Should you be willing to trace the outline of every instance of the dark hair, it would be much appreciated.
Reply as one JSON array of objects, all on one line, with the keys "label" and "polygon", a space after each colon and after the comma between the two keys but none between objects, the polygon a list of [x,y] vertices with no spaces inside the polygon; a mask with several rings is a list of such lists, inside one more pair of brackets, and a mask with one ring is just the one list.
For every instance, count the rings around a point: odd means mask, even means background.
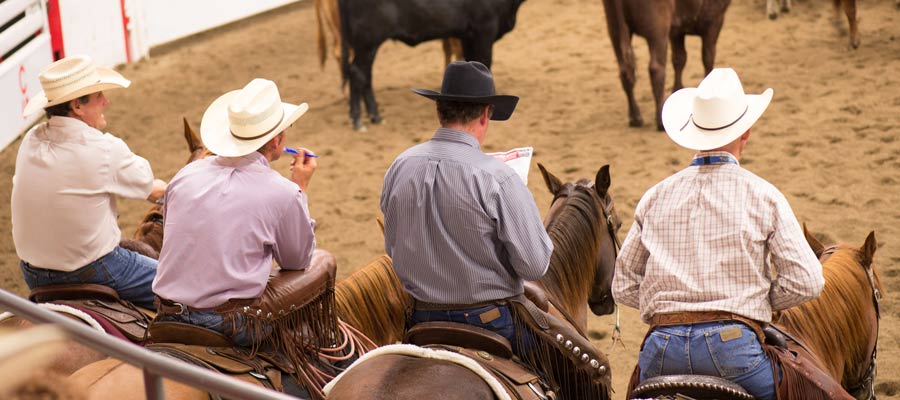
[{"label": "dark hair", "polygon": [[443,100],[436,100],[436,106],[439,120],[442,125],[454,123],[467,123],[480,117],[486,104]]},{"label": "dark hair", "polygon": [[90,93],[82,96],[72,100],[66,101],[62,103],[52,106],[46,108],[45,111],[48,119],[54,116],[62,116],[66,117],[72,111],[71,104],[72,101],[79,101],[81,105],[89,102]]}]

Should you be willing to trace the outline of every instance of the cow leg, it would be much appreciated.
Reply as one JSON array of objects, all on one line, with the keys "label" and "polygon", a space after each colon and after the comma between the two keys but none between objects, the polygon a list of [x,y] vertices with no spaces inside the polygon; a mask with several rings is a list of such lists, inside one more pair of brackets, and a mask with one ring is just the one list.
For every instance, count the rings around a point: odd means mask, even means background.
[{"label": "cow leg", "polygon": [[383,122],[383,120],[379,113],[372,86],[372,68],[377,51],[377,47],[376,49],[361,56],[366,57],[363,61],[363,74],[365,78],[365,84],[363,88],[363,98],[365,102],[366,110],[370,120],[374,124],[379,124]]},{"label": "cow leg", "polygon": [[494,34],[479,32],[474,35],[475,39],[465,39],[462,41],[463,53],[466,61],[479,61],[490,69],[492,61],[492,50],[493,42],[490,38],[496,37]]},{"label": "cow leg", "polygon": [[654,97],[656,104],[656,114],[657,130],[661,131],[664,130],[661,118],[661,112],[664,100],[663,98],[665,79],[666,59],[668,43],[666,29],[665,33],[655,35],[655,38],[648,38],[648,42],[650,55],[649,72],[651,79],[651,84]]},{"label": "cow leg", "polygon": [[[685,34],[680,33],[671,35],[670,39],[672,46],[672,61],[674,72],[674,79],[673,92],[674,92],[684,87],[683,85],[682,76],[685,65],[686,65],[687,55],[685,47]],[[704,58],[704,64],[705,62],[705,56]]]},{"label": "cow leg", "polygon": [[349,66],[348,77],[350,84],[349,109],[350,119],[354,130],[359,131],[365,131],[366,127],[361,120],[361,112],[360,103],[364,94],[367,85],[365,72],[368,68],[362,63],[367,57],[363,56],[370,51],[358,51],[354,54],[357,55]]},{"label": "cow leg", "polygon": [[859,47],[860,39],[858,29],[858,20],[856,16],[856,0],[841,0],[841,2],[849,24],[849,35],[850,45],[853,50]]}]

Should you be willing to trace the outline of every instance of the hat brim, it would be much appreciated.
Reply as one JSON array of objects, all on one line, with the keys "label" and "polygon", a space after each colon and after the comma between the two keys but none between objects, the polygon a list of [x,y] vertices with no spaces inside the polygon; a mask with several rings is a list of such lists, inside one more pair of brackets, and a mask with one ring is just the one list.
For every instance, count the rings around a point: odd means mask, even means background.
[{"label": "hat brim", "polygon": [[309,107],[307,103],[296,105],[282,102],[284,117],[280,123],[263,137],[251,140],[241,140],[232,136],[228,114],[228,106],[233,98],[241,91],[235,90],[224,94],[215,100],[206,110],[201,121],[201,139],[207,149],[218,155],[230,157],[239,157],[253,152],[257,150],[274,137],[283,131],[308,111]]},{"label": "hat brim", "polygon": [[745,132],[759,119],[770,103],[773,96],[773,89],[767,89],[761,94],[745,94],[748,106],[746,113],[734,123],[728,127],[716,130],[709,130],[698,127],[690,121],[694,99],[696,95],[697,88],[683,88],[671,94],[664,104],[662,111],[662,120],[666,133],[676,144],[689,149],[701,151],[714,149],[724,146],[738,138]]},{"label": "hat brim", "polygon": [[67,102],[89,94],[107,90],[126,88],[130,86],[131,81],[125,78],[120,74],[112,69],[100,67],[96,67],[99,78],[96,82],[80,88],[71,92],[53,99],[47,99],[45,91],[42,90],[30,99],[23,112],[23,116],[28,116],[42,109]]},{"label": "hat brim", "polygon": [[490,120],[504,121],[510,118],[516,107],[519,97],[515,96],[507,95],[479,96],[466,96],[446,95],[430,90],[413,88],[412,92],[433,100],[440,100],[466,102],[484,104],[490,104],[494,106],[494,110]]}]

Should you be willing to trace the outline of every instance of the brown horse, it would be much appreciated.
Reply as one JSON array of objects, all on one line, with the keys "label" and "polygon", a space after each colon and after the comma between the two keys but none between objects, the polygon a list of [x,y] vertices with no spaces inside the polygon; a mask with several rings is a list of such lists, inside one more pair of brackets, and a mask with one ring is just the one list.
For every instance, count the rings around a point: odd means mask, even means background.
[{"label": "brown horse", "polygon": [[883,290],[873,259],[876,248],[875,234],[871,231],[861,248],[844,245],[837,245],[826,248],[810,234],[806,233],[807,240],[822,263],[825,286],[820,296],[816,299],[776,314],[773,323],[782,327],[802,342],[817,359],[818,365],[857,398],[864,398],[869,393],[874,397],[875,352],[879,322],[878,302]]},{"label": "brown horse", "polygon": [[699,35],[702,39],[702,58],[706,75],[714,68],[717,41],[730,0],[603,0],[609,34],[618,63],[621,83],[628,99],[629,123],[631,127],[639,127],[644,124],[633,91],[636,80],[635,71],[635,59],[631,42],[634,34],[644,37],[647,41],[650,54],[649,70],[652,89],[656,105],[657,130],[662,131],[661,112],[664,100],[665,72],[668,40],[672,43],[672,62],[675,73],[673,92],[682,88],[682,74],[687,58],[684,41],[686,35]]},{"label": "brown horse", "polygon": [[[588,300],[593,312],[607,314],[613,310],[610,288],[616,253],[616,233],[621,224],[608,191],[611,182],[608,166],[601,167],[595,179],[596,184],[585,179],[572,183],[563,183],[538,163],[548,189],[555,195],[545,220],[545,226],[554,245],[554,250],[547,273],[539,283],[546,291],[551,303],[561,315],[583,330],[585,326]],[[484,380],[471,371],[452,362],[395,355],[383,355],[354,367],[335,384],[328,395],[328,399],[416,399],[436,393],[447,399],[495,399],[495,394]],[[397,319],[391,329],[402,328],[402,319]],[[392,281],[386,286],[402,290],[398,282]],[[383,271],[389,271],[386,259]],[[393,313],[401,310],[398,304]],[[394,332],[397,338],[403,331]]]}]

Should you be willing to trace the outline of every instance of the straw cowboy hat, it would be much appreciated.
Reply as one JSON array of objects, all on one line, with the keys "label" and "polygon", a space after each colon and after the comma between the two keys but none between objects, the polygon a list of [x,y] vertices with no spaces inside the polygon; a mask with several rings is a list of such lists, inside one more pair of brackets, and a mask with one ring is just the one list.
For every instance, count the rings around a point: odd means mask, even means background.
[{"label": "straw cowboy hat", "polygon": [[95,66],[91,58],[85,55],[76,55],[59,60],[46,67],[38,76],[43,90],[30,99],[24,110],[23,115],[28,116],[42,109],[67,102],[85,95],[106,90],[121,88],[127,88],[131,82],[116,71],[107,68]]},{"label": "straw cowboy hat", "polygon": [[765,111],[773,96],[773,90],[769,88],[759,95],[745,94],[741,83],[735,71],[730,68],[716,68],[695,88],[683,88],[669,96],[662,109],[662,122],[669,137],[677,144],[690,149],[702,151],[721,147],[735,140],[750,128]]},{"label": "straw cowboy hat", "polygon": [[447,66],[443,79],[441,92],[424,89],[411,89],[416,93],[432,100],[443,100],[474,103],[489,104],[493,105],[494,109],[491,119],[500,121],[507,120],[513,112],[519,99],[517,96],[495,94],[494,82],[490,70],[480,62],[474,61],[467,62],[455,61]]},{"label": "straw cowboy hat", "polygon": [[231,91],[221,96],[212,103],[204,113],[201,123],[201,140],[208,149],[218,155],[232,157],[242,156],[254,152],[305,114],[309,107],[307,103],[296,105],[282,102],[279,92],[273,81],[257,78],[248,83],[243,89]]}]

